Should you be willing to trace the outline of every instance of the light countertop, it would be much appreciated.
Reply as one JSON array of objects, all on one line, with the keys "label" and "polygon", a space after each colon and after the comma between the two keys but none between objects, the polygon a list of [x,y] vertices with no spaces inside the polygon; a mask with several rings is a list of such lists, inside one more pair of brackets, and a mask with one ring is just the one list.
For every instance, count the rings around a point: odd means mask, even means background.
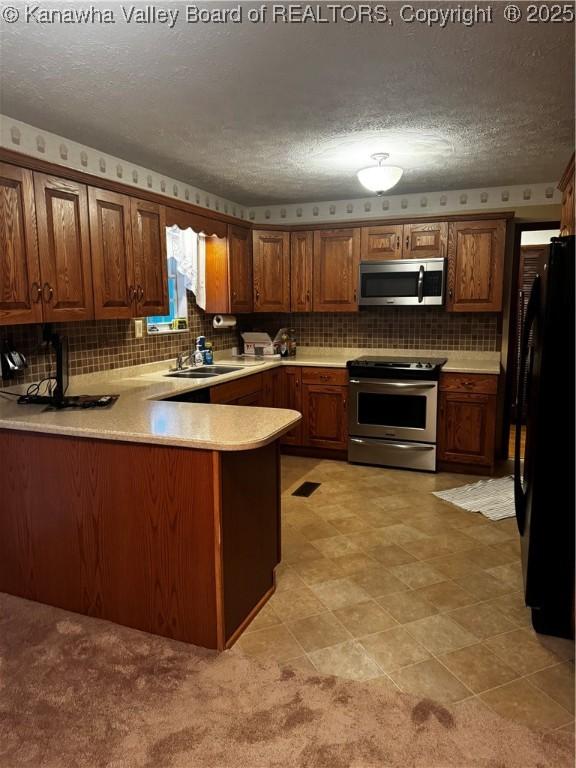
[{"label": "light countertop", "polygon": [[[457,372],[499,374],[500,370],[500,353],[414,350],[401,350],[322,348],[308,348],[300,347],[296,358],[286,360],[252,361],[233,359],[225,351],[216,355],[215,364],[240,366],[242,370],[208,379],[166,378],[166,373],[174,360],[72,377],[67,394],[118,394],[120,399],[110,408],[87,410],[70,409],[59,411],[40,406],[22,406],[1,394],[7,390],[0,390],[0,429],[6,429],[101,439],[160,444],[191,448],[226,451],[250,450],[269,444],[291,429],[302,417],[294,410],[193,403],[167,402],[163,400],[177,394],[201,389],[284,365],[324,367],[345,367],[346,361],[363,354],[422,357],[448,357],[444,372]],[[11,390],[25,391],[26,385]]]}]

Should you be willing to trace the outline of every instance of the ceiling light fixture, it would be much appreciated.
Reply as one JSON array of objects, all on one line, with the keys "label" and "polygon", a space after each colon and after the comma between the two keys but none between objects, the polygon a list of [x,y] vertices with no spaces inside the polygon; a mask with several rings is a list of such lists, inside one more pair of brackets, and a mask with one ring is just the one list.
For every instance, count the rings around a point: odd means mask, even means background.
[{"label": "ceiling light fixture", "polygon": [[403,174],[403,169],[397,166],[386,166],[381,164],[389,157],[389,153],[377,153],[370,156],[379,164],[360,169],[357,173],[358,180],[364,187],[380,196],[398,183]]}]

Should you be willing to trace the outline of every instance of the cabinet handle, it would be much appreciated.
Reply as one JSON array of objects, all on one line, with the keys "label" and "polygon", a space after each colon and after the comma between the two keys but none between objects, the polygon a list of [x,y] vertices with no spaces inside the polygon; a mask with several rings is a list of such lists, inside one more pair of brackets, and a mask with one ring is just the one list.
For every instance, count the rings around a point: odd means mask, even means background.
[{"label": "cabinet handle", "polygon": [[37,303],[41,300],[42,296],[42,289],[39,283],[35,281],[34,280],[31,287],[34,294],[35,291],[35,296],[32,297],[32,299],[33,303]]},{"label": "cabinet handle", "polygon": [[450,286],[448,293],[450,299],[454,298],[453,297],[453,290]]},{"label": "cabinet handle", "polygon": [[410,241],[409,235],[407,235],[406,238],[405,246],[407,251],[409,251],[409,247]]},{"label": "cabinet handle", "polygon": [[[53,289],[50,284],[46,282],[43,287],[42,291],[43,295],[43,299],[45,303],[50,303],[53,297],[54,292]],[[48,296],[46,296],[46,290],[48,290]]]},{"label": "cabinet handle", "polygon": [[397,234],[397,239],[396,250],[398,250],[399,252],[401,245],[400,236],[398,235]]},{"label": "cabinet handle", "polygon": [[141,303],[144,297],[144,290],[140,284],[137,288],[137,301]]},{"label": "cabinet handle", "polygon": [[259,303],[260,294],[259,289],[260,288],[256,287],[255,294],[255,298],[257,303]]},{"label": "cabinet handle", "polygon": [[129,288],[129,303],[133,303],[136,299],[136,289],[132,284]]}]

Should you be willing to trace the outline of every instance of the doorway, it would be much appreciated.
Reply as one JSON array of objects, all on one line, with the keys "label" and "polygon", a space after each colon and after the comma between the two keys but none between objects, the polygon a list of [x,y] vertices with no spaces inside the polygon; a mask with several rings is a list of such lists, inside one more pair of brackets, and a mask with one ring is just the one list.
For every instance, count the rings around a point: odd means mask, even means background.
[{"label": "doorway", "polygon": [[520,430],[520,441],[519,446],[520,458],[524,459],[525,437],[525,413],[517,413],[516,398],[520,386],[525,386],[525,381],[520,381],[520,372],[519,368],[521,332],[533,282],[537,274],[542,257],[546,255],[551,238],[559,236],[559,223],[555,222],[517,223],[515,234],[513,258],[511,298],[511,311],[508,335],[508,358],[504,412],[503,458],[514,459],[516,450],[516,432]]}]

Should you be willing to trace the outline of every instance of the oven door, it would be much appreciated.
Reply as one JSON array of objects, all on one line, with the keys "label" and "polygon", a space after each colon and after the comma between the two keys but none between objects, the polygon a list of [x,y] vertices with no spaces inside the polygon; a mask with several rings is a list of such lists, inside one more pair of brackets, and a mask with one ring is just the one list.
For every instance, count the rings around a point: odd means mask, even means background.
[{"label": "oven door", "polygon": [[396,381],[352,378],[350,382],[349,413],[349,435],[381,438],[389,440],[400,440],[436,443],[437,393],[437,381]]},{"label": "oven door", "polygon": [[359,274],[360,296],[359,305],[370,306],[435,306],[442,305],[444,301],[445,262],[443,258],[421,260],[409,259],[381,262],[361,262]]}]

